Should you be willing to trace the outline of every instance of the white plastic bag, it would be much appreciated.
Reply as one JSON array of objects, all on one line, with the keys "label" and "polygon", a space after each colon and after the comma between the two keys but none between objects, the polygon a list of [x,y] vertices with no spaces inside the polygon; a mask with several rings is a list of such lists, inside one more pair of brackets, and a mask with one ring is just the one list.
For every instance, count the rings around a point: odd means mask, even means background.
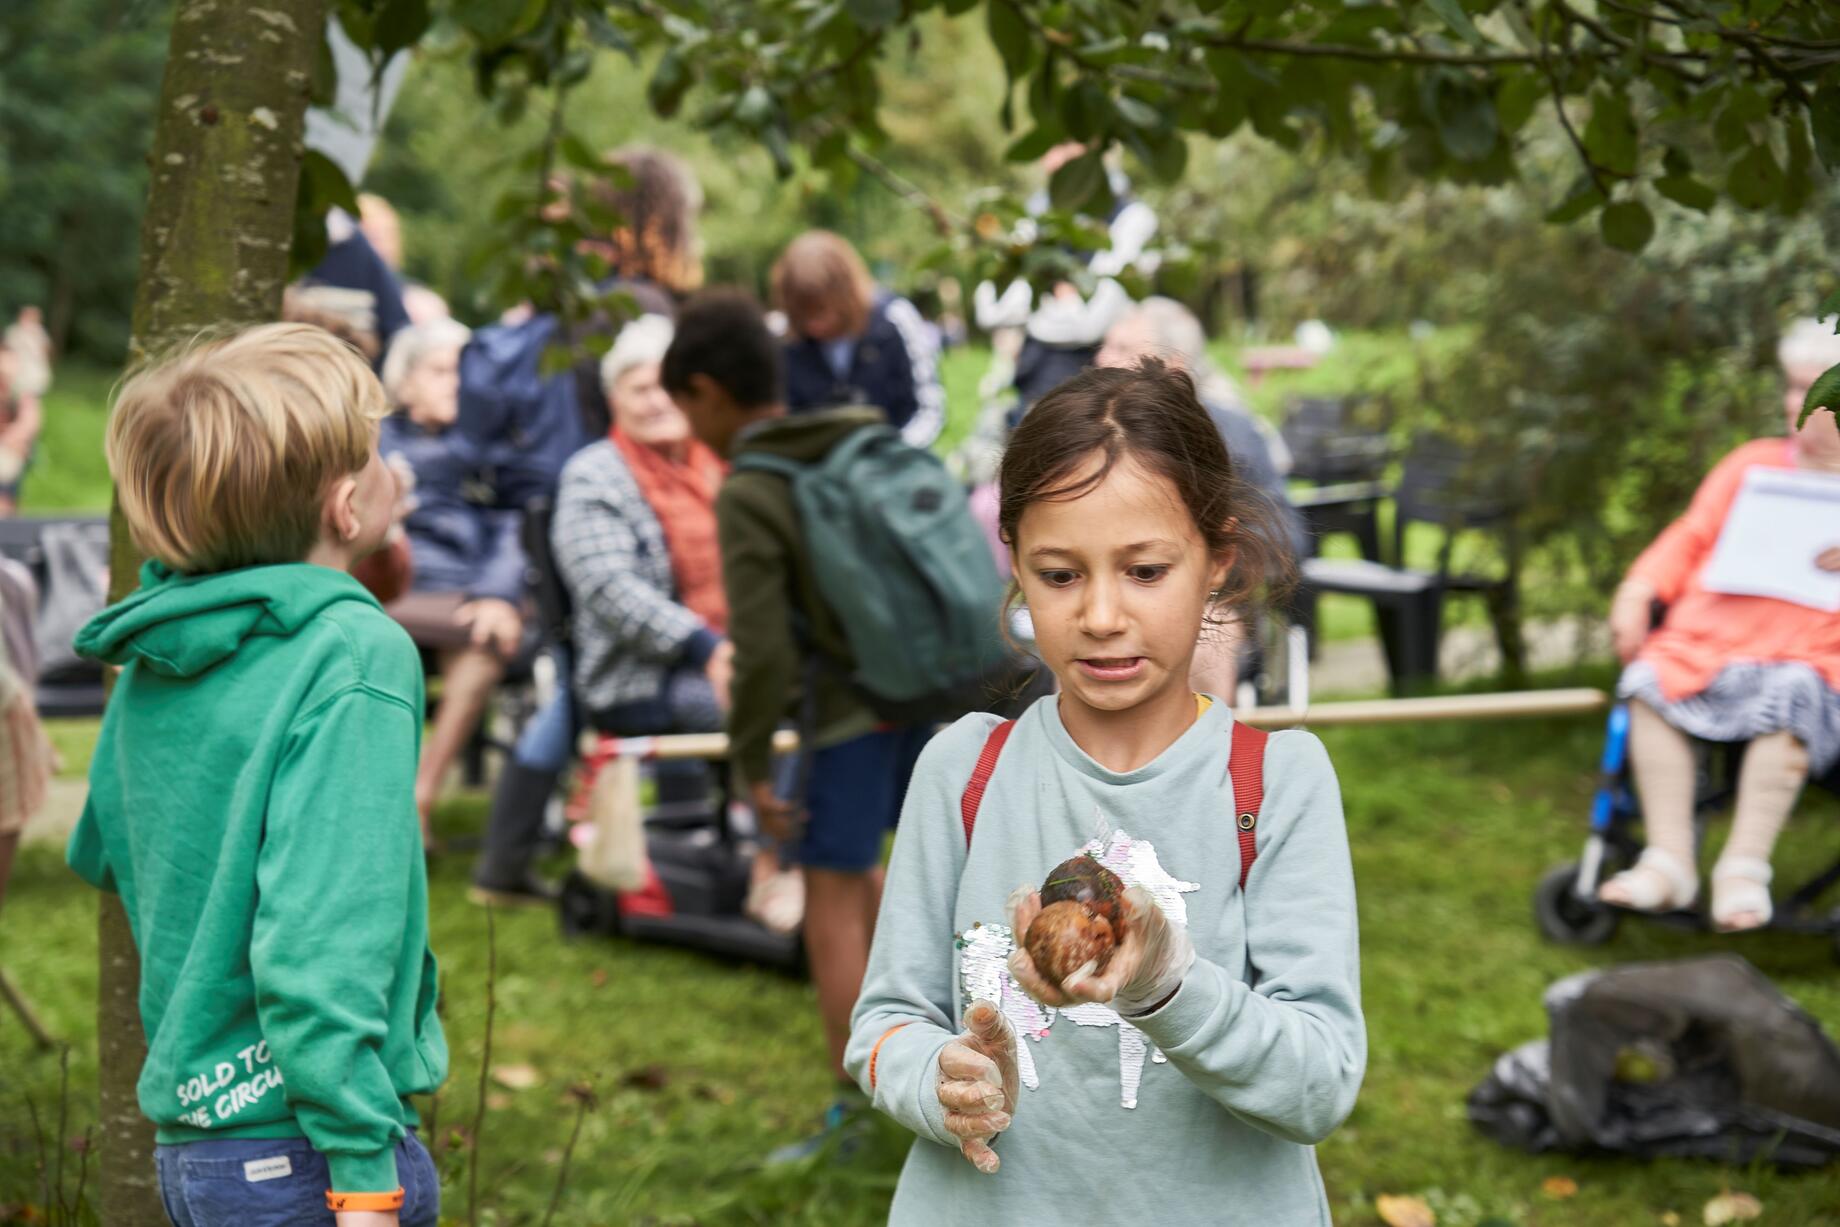
[{"label": "white plastic bag", "polygon": [[580,873],[600,888],[616,892],[636,890],[644,886],[649,876],[649,861],[646,850],[641,802],[639,761],[634,756],[616,755],[602,765],[594,780],[587,805],[590,836],[580,854]]}]

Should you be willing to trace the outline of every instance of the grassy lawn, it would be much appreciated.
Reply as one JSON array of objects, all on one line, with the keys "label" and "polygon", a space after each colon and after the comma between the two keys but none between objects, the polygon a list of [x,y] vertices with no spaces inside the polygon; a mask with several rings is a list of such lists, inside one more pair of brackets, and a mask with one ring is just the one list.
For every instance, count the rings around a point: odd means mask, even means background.
[{"label": "grassy lawn", "polygon": [[44,426],[34,460],[23,481],[21,511],[27,515],[69,512],[106,512],[110,499],[110,481],[102,446],[110,391],[119,373],[102,368],[67,362],[58,368],[55,383],[44,402]]},{"label": "grassy lawn", "polygon": [[[1545,1032],[1540,992],[1558,976],[1619,961],[1687,956],[1721,947],[1709,938],[1629,925],[1608,948],[1582,950],[1546,945],[1532,928],[1529,898],[1539,874],[1580,846],[1599,741],[1598,721],[1590,719],[1324,730],[1344,788],[1361,898],[1364,985],[1371,1049],[1368,1077],[1354,1117],[1318,1151],[1338,1224],[1372,1227],[1378,1194],[1420,1194],[1438,1211],[1440,1227],[1660,1224],[1668,1211],[1697,1224],[1703,1203],[1729,1185],[1761,1198],[1767,1223],[1840,1227],[1840,1171],[1796,1176],[1686,1162],[1633,1163],[1518,1154],[1481,1139],[1465,1122],[1462,1099],[1499,1052]],[[887,1125],[854,1162],[763,1172],[758,1157],[809,1127],[828,1095],[811,989],[785,976],[619,941],[561,942],[550,914],[498,914],[494,1067],[531,1066],[537,1085],[516,1090],[489,1080],[479,1153],[482,1223],[542,1223],[577,1113],[570,1086],[591,1085],[599,1106],[584,1118],[556,1222],[574,1224],[868,1224],[881,1222],[906,1143]],[[0,928],[0,962],[37,1002],[50,1025],[71,1043],[71,1136],[94,1119],[94,900],[48,847],[25,853]],[[465,859],[451,856],[433,870],[433,938],[445,972],[444,1017],[454,1057],[452,1077],[431,1112],[445,1178],[446,1214],[464,1223],[471,1123],[477,1109],[487,990],[487,916],[464,901]],[[33,1052],[12,1019],[0,1014],[0,1204],[36,1198],[30,1098],[44,1121],[57,1105],[58,1059]],[[1840,1031],[1840,985],[1825,942],[1768,937],[1730,942],[1832,1031]],[[1834,856],[1837,807],[1825,798],[1804,803],[1778,859],[1786,871]],[[74,774],[86,760],[94,725],[65,724],[55,732]],[[461,795],[440,816],[450,833],[477,827],[484,800]],[[1577,1196],[1556,1201],[1541,1188],[1554,1175],[1577,1181]]]}]

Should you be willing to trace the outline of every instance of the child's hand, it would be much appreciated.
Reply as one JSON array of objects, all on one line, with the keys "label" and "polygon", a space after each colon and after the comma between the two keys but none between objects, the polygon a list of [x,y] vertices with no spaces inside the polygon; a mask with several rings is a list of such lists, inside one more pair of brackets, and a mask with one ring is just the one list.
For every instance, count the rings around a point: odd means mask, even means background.
[{"label": "child's hand", "polygon": [[792,843],[799,837],[800,819],[801,815],[798,807],[778,796],[770,779],[751,783],[749,787],[749,799],[760,830],[779,843]]},{"label": "child's hand", "polygon": [[1150,1012],[1175,993],[1195,961],[1195,949],[1184,927],[1170,920],[1146,889],[1132,886],[1123,897],[1124,937],[1114,949],[1103,973],[1091,963],[1067,975],[1058,988],[1042,976],[1020,941],[1041,909],[1039,893],[1025,887],[1013,893],[1009,902],[1010,923],[1017,944],[1007,963],[1013,980],[1032,998],[1045,1005],[1060,1007],[1088,1002],[1106,1003],[1126,1018]]},{"label": "child's hand", "polygon": [[400,1220],[399,1211],[344,1211],[335,1213],[336,1227],[399,1227]]},{"label": "child's hand", "polygon": [[1015,1033],[993,1002],[980,999],[965,1014],[966,1031],[943,1048],[938,1059],[936,1093],[945,1113],[945,1129],[960,1140],[961,1153],[983,1174],[997,1172],[1000,1162],[989,1142],[1011,1124],[1019,1088]]}]

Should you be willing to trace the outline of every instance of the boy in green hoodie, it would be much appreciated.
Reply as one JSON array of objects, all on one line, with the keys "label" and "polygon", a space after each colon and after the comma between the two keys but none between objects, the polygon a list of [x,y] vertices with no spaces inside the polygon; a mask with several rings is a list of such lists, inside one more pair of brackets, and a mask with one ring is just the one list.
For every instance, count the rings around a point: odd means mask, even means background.
[{"label": "boy in green hoodie", "polygon": [[[855,671],[846,632],[821,595],[787,480],[770,472],[738,471],[726,480],[715,503],[734,657],[729,725],[732,759],[764,831],[783,841],[804,872],[806,903],[803,933],[838,1088],[819,1136],[775,1152],[770,1161],[792,1161],[811,1153],[867,1107],[842,1065],[850,1016],[861,986],[880,898],[884,840],[895,825],[915,761],[932,730],[919,726],[884,726],[844,680]],[[660,379],[702,441],[731,461],[753,450],[802,462],[815,462],[859,428],[887,421],[881,410],[866,405],[787,414],[783,399],[780,349],[753,300],[736,292],[705,293],[680,312]],[[782,720],[805,717],[803,687],[812,684],[816,734],[805,796],[790,798],[771,779],[772,738]],[[815,652],[830,667],[807,669],[808,655]]]},{"label": "boy in green hoodie", "polygon": [[428,946],[426,877],[413,793],[424,699],[416,649],[347,569],[381,544],[392,519],[397,484],[376,450],[385,397],[369,366],[351,347],[308,325],[269,325],[190,349],[129,381],[117,399],[105,445],[122,509],[137,545],[148,555],[139,590],[82,629],[78,650],[121,669],[93,760],[88,803],[68,847],[69,864],[94,886],[120,894],[141,957],[140,1003],[149,1052],[137,1086],[141,1110],[157,1125],[157,1171],[167,1213],[179,1227],[225,1222],[244,1224],[434,1225],[439,1187],[408,1096],[433,1091],[445,1078],[448,1054],[436,1014],[436,965]]}]

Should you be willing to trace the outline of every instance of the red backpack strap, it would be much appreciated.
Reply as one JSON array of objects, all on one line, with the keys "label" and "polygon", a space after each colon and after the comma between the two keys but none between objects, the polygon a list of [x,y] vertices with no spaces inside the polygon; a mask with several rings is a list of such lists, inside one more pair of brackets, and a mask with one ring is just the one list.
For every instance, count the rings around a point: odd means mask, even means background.
[{"label": "red backpack strap", "polygon": [[983,747],[971,776],[961,797],[961,816],[967,849],[970,844],[979,808],[1000,754],[1016,723],[1014,719],[1001,722],[992,728]]},{"label": "red backpack strap", "polygon": [[1269,733],[1235,721],[1231,734],[1229,770],[1234,795],[1241,864],[1239,884],[1243,892],[1249,871],[1257,855],[1256,828],[1263,801],[1263,761]]}]

